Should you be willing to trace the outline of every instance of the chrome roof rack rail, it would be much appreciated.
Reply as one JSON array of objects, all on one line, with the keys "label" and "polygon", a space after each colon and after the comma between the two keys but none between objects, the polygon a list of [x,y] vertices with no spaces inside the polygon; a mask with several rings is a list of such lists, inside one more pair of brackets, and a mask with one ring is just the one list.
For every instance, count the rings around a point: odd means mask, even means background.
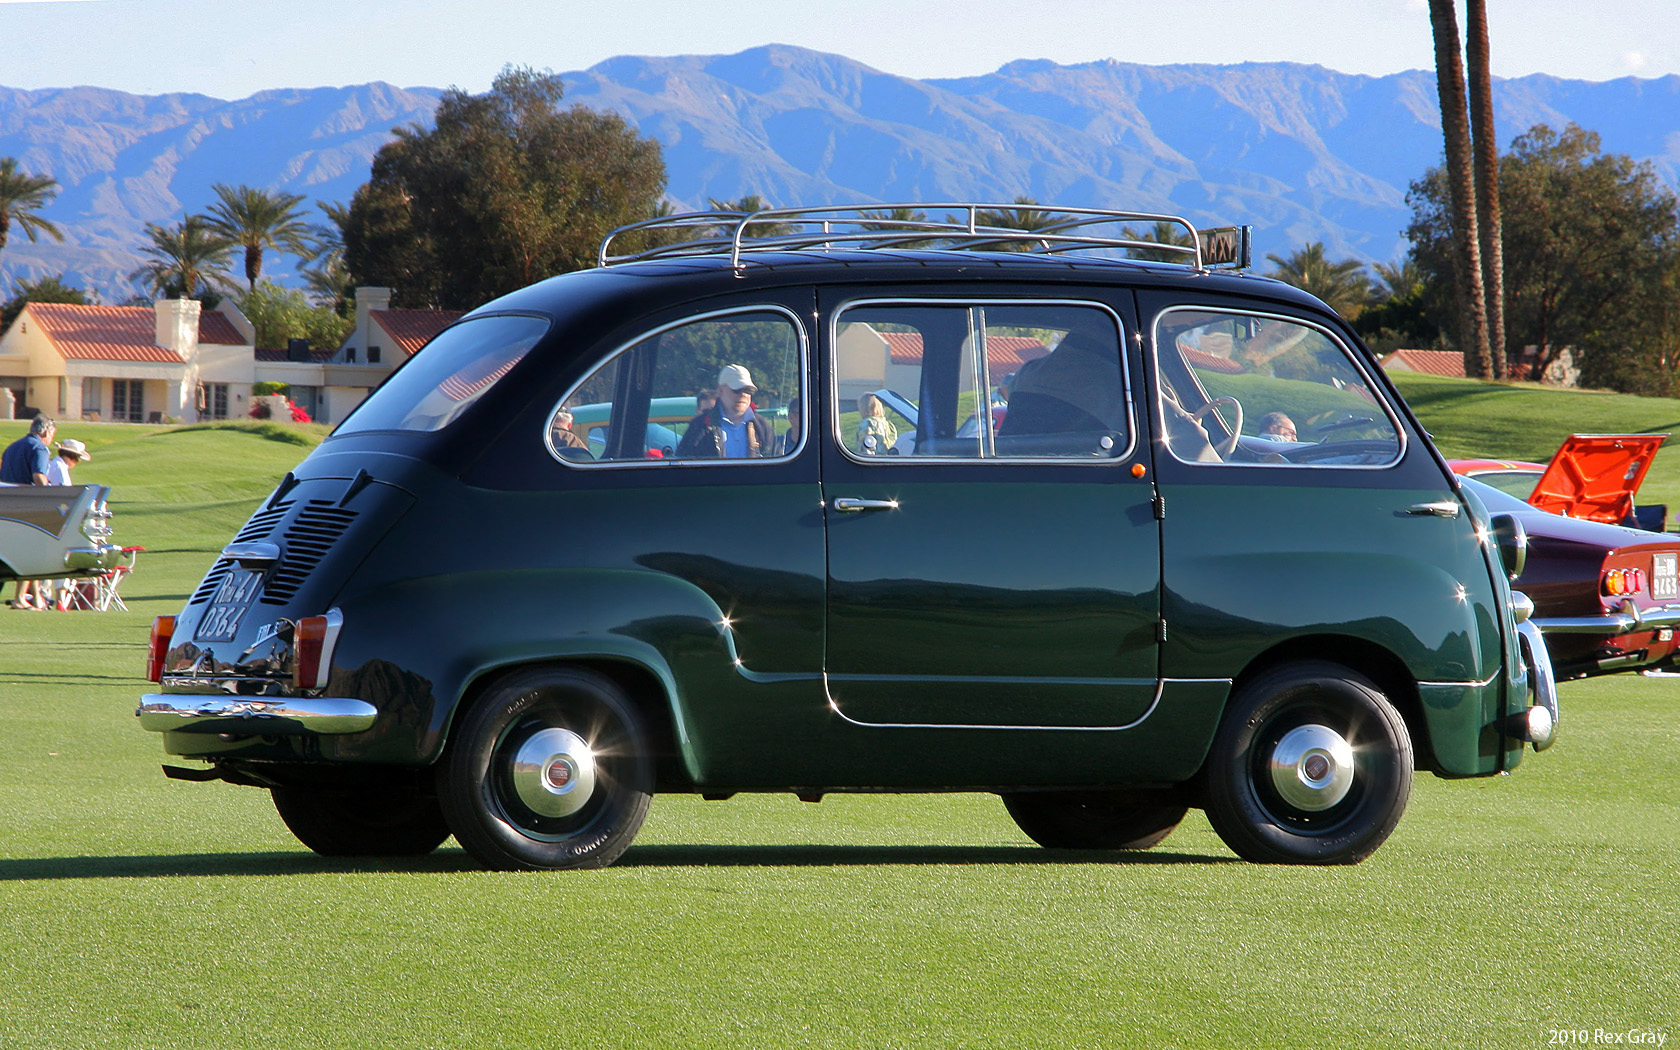
[{"label": "chrome roof rack rail", "polygon": [[[1177,215],[1038,205],[1039,204],[927,203],[825,206],[754,211],[706,211],[668,215],[620,227],[605,235],[598,252],[598,267],[649,259],[727,255],[733,267],[741,268],[743,254],[770,251],[873,249],[1004,250],[1044,255],[1084,252],[1177,263],[1199,270],[1221,267],[1248,268],[1252,261],[1252,226],[1200,230],[1188,220]],[[611,254],[614,239],[653,241],[637,250]],[[945,212],[943,218],[927,218],[928,211]],[[1139,233],[1131,223],[1153,224]]]}]

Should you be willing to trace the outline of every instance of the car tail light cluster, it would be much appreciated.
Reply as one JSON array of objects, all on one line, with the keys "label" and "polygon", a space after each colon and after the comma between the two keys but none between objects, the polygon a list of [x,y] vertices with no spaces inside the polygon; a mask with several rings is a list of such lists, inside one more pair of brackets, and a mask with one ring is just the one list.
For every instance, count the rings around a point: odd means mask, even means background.
[{"label": "car tail light cluster", "polygon": [[1604,574],[1601,587],[1602,593],[1608,596],[1619,596],[1635,594],[1645,590],[1645,574],[1643,570],[1635,568],[1617,568],[1607,570]]},{"label": "car tail light cluster", "polygon": [[294,635],[293,683],[295,687],[307,689],[319,687],[322,664],[323,646],[328,633],[328,622],[326,617],[317,616],[300,619],[297,623]]},{"label": "car tail light cluster", "polygon": [[175,630],[176,616],[156,616],[153,623],[149,643],[147,673],[147,679],[154,682],[161,682],[166,656]]}]

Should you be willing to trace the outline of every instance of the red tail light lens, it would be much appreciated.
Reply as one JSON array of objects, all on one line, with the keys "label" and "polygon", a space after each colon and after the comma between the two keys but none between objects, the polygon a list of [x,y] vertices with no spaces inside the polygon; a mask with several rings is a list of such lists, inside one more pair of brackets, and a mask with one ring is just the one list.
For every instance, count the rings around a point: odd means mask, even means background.
[{"label": "red tail light lens", "polygon": [[1645,589],[1645,574],[1643,570],[1632,568],[1608,569],[1604,574],[1601,590],[1606,596],[1618,596],[1629,595],[1641,592]]},{"label": "red tail light lens", "polygon": [[176,621],[176,616],[159,616],[154,619],[149,642],[147,673],[147,679],[154,682],[160,682],[165,660],[174,632]]},{"label": "red tail light lens", "polygon": [[329,619],[324,616],[302,618],[297,622],[293,643],[293,685],[301,690],[317,688],[324,684],[321,680],[323,649],[329,630]]}]

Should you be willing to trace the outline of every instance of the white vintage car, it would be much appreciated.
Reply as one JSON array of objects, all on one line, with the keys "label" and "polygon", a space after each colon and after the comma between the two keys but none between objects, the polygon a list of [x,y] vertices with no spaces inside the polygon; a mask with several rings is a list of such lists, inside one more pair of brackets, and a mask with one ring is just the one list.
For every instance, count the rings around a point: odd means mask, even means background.
[{"label": "white vintage car", "polygon": [[99,485],[70,486],[0,486],[0,581],[15,579],[46,579],[98,575],[123,562],[129,555],[109,542],[112,531],[107,503],[108,487]]}]

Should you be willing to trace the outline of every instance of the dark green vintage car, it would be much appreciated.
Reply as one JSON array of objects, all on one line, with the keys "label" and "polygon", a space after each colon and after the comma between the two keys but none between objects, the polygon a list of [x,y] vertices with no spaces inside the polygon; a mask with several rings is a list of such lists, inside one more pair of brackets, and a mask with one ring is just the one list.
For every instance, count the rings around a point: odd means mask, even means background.
[{"label": "dark green vintage car", "polygon": [[[895,221],[848,208],[674,217],[615,233],[596,268],[553,278],[476,309],[404,365],[282,482],[222,553],[178,617],[159,618],[139,721],[172,753],[207,765],[165,767],[170,776],[266,787],[297,838],[321,854],[417,854],[453,835],[485,865],[515,869],[608,865],[630,845],[654,793],[991,791],[1028,835],[1046,847],[1124,849],[1158,844],[1194,805],[1239,856],[1262,862],[1355,863],[1376,850],[1401,818],[1415,769],[1450,778],[1499,774],[1553,741],[1557,702],[1546,648],[1506,580],[1522,568],[1522,529],[1467,496],[1354,333],[1313,297],[1212,263],[1246,264],[1246,231],[1196,231],[1180,218],[1072,210],[1032,233],[986,225],[980,205],[920,205],[952,219]],[[677,447],[650,447],[643,437],[674,401],[711,394],[718,405],[670,427]],[[605,414],[605,440],[585,443],[558,424],[574,406]],[[1183,225],[1183,245],[1138,241],[1132,222]]]}]

